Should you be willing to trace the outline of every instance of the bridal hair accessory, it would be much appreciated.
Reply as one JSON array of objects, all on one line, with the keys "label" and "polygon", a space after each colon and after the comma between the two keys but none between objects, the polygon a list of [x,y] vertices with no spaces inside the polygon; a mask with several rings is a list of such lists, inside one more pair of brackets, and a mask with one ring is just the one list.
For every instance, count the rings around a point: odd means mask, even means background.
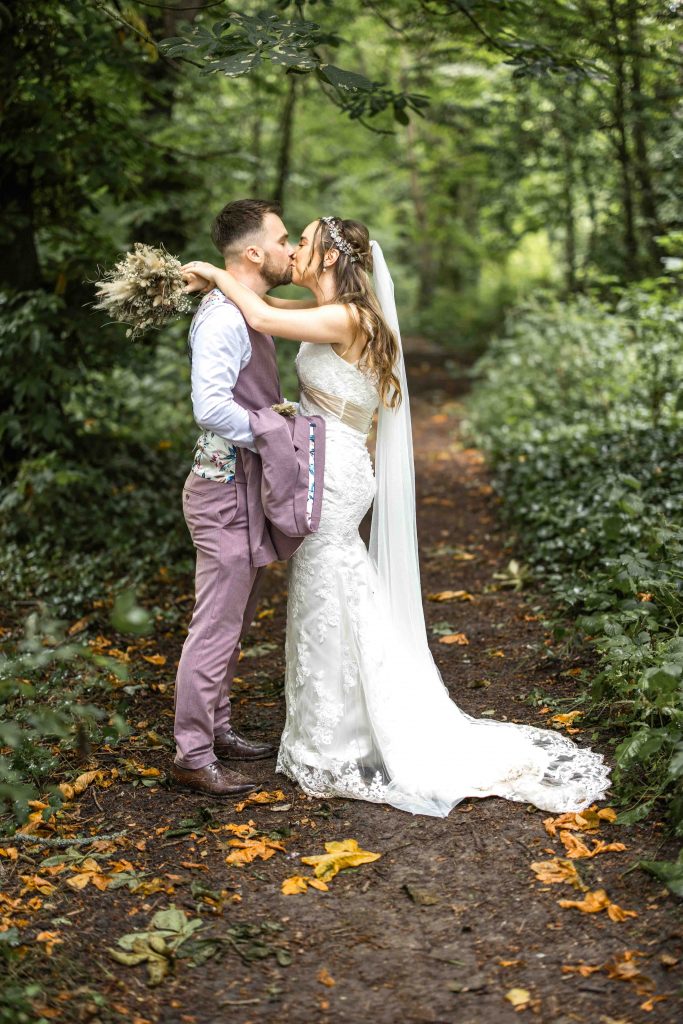
[{"label": "bridal hair accessory", "polygon": [[186,283],[182,275],[180,261],[165,250],[163,246],[155,247],[141,243],[135,243],[133,248],[95,283],[95,287],[98,301],[93,308],[105,310],[114,321],[130,325],[126,335],[134,340],[151,329],[158,329],[191,310],[193,304],[184,289]]},{"label": "bridal hair accessory", "polygon": [[334,222],[340,219],[329,216],[325,216],[321,218],[321,222],[327,225],[330,235],[338,250],[348,256],[351,262],[355,262],[359,260],[360,256],[356,254],[352,246],[343,236],[341,231]]}]

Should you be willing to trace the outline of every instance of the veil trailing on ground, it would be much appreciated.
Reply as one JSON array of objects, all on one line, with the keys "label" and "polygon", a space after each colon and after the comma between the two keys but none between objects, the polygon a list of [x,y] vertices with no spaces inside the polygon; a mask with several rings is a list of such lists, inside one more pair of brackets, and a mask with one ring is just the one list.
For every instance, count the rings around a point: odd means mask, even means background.
[{"label": "veil trailing on ground", "polygon": [[398,408],[390,409],[381,404],[378,419],[375,466],[376,494],[373,509],[369,552],[376,567],[385,598],[389,602],[392,620],[397,623],[414,644],[425,645],[426,635],[421,592],[416,521],[415,479],[410,407],[402,345],[394,294],[394,286],[380,245],[374,240],[370,242],[373,259],[373,276],[375,291],[387,324],[395,334],[399,349],[399,356],[395,369],[401,388],[402,400]]},{"label": "veil trailing on ground", "polygon": [[374,636],[384,653],[368,670],[364,694],[385,782],[382,799],[409,812],[444,815],[464,797],[496,795],[529,802],[548,810],[577,810],[602,797],[609,785],[608,772],[601,755],[579,747],[563,734],[513,722],[476,719],[461,710],[451,698],[429,648],[422,601],[417,542],[414,463],[408,388],[392,280],[380,246],[372,241],[374,287],[385,319],[396,335],[400,353],[394,368],[402,389],[402,403],[394,410],[380,404],[375,459],[376,485],[369,552],[379,599],[368,610]]}]

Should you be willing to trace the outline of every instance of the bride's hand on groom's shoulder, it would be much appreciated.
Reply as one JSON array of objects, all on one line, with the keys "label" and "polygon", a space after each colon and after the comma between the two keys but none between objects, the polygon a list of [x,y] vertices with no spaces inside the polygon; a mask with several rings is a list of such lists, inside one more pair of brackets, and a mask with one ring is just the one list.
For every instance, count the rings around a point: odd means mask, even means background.
[{"label": "bride's hand on groom's shoulder", "polygon": [[215,287],[215,272],[218,268],[207,262],[201,261],[192,261],[182,266],[181,271],[184,278],[187,282],[183,290],[188,293],[203,291],[207,291]]}]

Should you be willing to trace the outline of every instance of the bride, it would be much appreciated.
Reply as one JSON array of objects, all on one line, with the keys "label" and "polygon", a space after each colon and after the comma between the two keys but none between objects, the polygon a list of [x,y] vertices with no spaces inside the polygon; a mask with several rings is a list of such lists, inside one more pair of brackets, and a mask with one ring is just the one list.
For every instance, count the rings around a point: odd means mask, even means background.
[{"label": "bride", "polygon": [[[563,735],[525,725],[473,719],[452,702],[429,650],[420,589],[411,426],[406,377],[392,283],[381,249],[360,222],[324,216],[307,226],[293,255],[293,282],[311,289],[315,302],[262,299],[227,272],[201,261],[184,266],[189,291],[215,285],[238,306],[253,329],[302,342],[296,360],[303,413],[322,415],[326,421],[326,458],[321,521],[318,532],[307,537],[290,562],[286,649],[286,719],[276,766],[313,797],[349,797],[389,804],[412,813],[445,816],[463,798],[494,796],[527,802],[554,813],[582,809],[602,797],[610,784],[602,756],[577,745]],[[366,442],[373,416],[379,408],[374,474]],[[369,552],[358,533],[359,524],[373,504]]]}]

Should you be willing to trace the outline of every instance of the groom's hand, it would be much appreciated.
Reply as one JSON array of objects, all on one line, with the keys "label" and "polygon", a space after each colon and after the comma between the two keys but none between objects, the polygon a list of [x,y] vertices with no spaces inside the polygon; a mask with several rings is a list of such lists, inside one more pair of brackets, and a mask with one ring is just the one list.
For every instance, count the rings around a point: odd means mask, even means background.
[{"label": "groom's hand", "polygon": [[205,292],[210,291],[213,287],[212,283],[202,276],[192,271],[187,271],[183,269],[181,274],[187,283],[183,289],[184,293]]},{"label": "groom's hand", "polygon": [[270,408],[281,415],[288,417],[294,417],[297,413],[297,408],[296,404],[289,402],[273,404]]}]

